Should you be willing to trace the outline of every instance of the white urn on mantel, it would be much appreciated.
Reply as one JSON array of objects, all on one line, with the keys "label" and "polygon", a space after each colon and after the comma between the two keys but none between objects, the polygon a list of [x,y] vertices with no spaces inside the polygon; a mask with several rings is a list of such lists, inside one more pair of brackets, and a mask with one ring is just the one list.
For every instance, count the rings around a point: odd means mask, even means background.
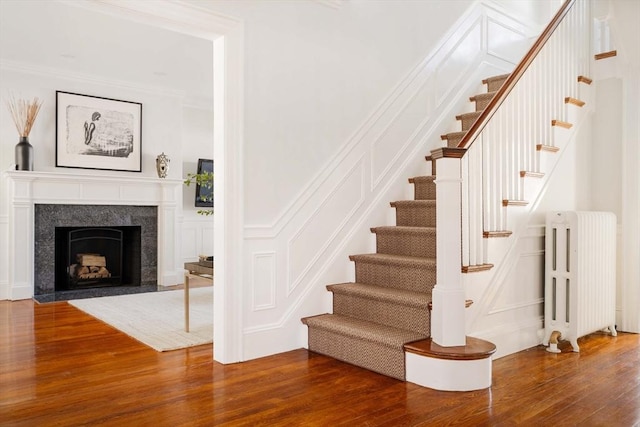
[{"label": "white urn on mantel", "polygon": [[157,156],[156,161],[156,165],[157,173],[159,178],[166,178],[170,161],[169,157],[163,152],[161,154]]}]

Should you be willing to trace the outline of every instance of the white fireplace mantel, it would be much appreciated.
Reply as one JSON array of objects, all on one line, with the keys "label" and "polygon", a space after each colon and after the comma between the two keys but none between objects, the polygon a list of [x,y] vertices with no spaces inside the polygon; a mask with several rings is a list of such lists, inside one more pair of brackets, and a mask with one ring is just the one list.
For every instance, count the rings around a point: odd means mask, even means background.
[{"label": "white fireplace mantel", "polygon": [[151,206],[158,206],[158,285],[169,286],[179,283],[183,271],[178,250],[181,246],[178,223],[182,198],[182,181],[139,176],[106,175],[58,172],[4,171],[7,184],[8,205],[9,257],[9,299],[13,300],[33,298],[34,292],[34,204],[122,205]]}]

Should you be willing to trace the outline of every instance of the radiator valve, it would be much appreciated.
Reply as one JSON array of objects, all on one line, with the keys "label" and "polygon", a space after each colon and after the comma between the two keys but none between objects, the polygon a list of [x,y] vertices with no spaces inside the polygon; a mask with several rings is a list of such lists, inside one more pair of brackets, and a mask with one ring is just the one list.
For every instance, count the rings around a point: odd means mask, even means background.
[{"label": "radiator valve", "polygon": [[549,341],[549,345],[546,350],[549,352],[554,353],[561,353],[561,349],[560,351],[557,346],[559,340],[562,334],[558,331],[553,331],[550,337]]}]

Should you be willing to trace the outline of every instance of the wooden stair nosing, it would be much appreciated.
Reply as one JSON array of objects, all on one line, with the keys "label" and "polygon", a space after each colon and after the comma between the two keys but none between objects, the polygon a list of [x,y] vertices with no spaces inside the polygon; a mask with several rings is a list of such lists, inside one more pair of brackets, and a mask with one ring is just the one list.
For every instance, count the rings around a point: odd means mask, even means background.
[{"label": "wooden stair nosing", "polygon": [[597,54],[594,55],[594,59],[597,60],[599,60],[617,56],[617,50],[611,50],[613,51],[604,52]]},{"label": "wooden stair nosing", "polygon": [[528,201],[522,200],[513,200],[503,199],[502,202],[503,207],[512,206],[524,206],[528,205]]},{"label": "wooden stair nosing", "polygon": [[580,83],[584,83],[588,85],[591,85],[593,81],[593,80],[588,77],[584,76],[578,76],[577,81]]},{"label": "wooden stair nosing", "polygon": [[536,146],[536,150],[538,151],[557,152],[559,151],[559,148],[554,146],[547,145],[541,144],[537,144]]},{"label": "wooden stair nosing", "polygon": [[493,343],[477,338],[467,336],[465,346],[443,347],[433,342],[431,338],[410,343],[404,345],[405,352],[416,354],[421,356],[451,360],[479,360],[491,357],[496,352],[496,347]]},{"label": "wooden stair nosing", "polygon": [[512,235],[512,231],[505,230],[503,231],[483,231],[483,238],[498,238],[509,237]]},{"label": "wooden stair nosing", "polygon": [[470,273],[474,273],[478,272],[487,271],[493,268],[495,266],[492,264],[480,264],[478,265],[462,266],[461,270],[463,274]]},{"label": "wooden stair nosing", "polygon": [[[473,300],[469,299],[466,299],[465,302],[465,308],[466,308],[470,307],[473,303]],[[433,308],[433,304],[431,300],[428,304],[428,309],[431,311]]]},{"label": "wooden stair nosing", "polygon": [[555,119],[551,121],[551,125],[554,126],[563,127],[561,128],[570,129],[573,125],[573,124],[559,120],[557,120]]},{"label": "wooden stair nosing", "polygon": [[565,101],[564,99],[565,104],[570,104],[575,105],[579,107],[583,107],[585,104],[585,102],[575,98],[569,97],[565,97]]},{"label": "wooden stair nosing", "polygon": [[539,172],[525,171],[520,171],[520,177],[523,178],[527,177],[540,178],[544,177],[544,173]]}]

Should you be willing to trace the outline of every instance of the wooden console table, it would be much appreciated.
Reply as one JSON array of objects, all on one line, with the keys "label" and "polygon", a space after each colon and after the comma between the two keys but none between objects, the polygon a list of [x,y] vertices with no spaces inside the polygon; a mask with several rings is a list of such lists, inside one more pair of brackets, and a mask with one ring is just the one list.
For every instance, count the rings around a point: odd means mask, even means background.
[{"label": "wooden console table", "polygon": [[183,268],[189,272],[185,273],[184,282],[184,295],[185,317],[185,331],[189,333],[189,276],[190,274],[211,279],[213,281],[213,267],[209,267],[201,264],[197,262],[185,262]]}]

